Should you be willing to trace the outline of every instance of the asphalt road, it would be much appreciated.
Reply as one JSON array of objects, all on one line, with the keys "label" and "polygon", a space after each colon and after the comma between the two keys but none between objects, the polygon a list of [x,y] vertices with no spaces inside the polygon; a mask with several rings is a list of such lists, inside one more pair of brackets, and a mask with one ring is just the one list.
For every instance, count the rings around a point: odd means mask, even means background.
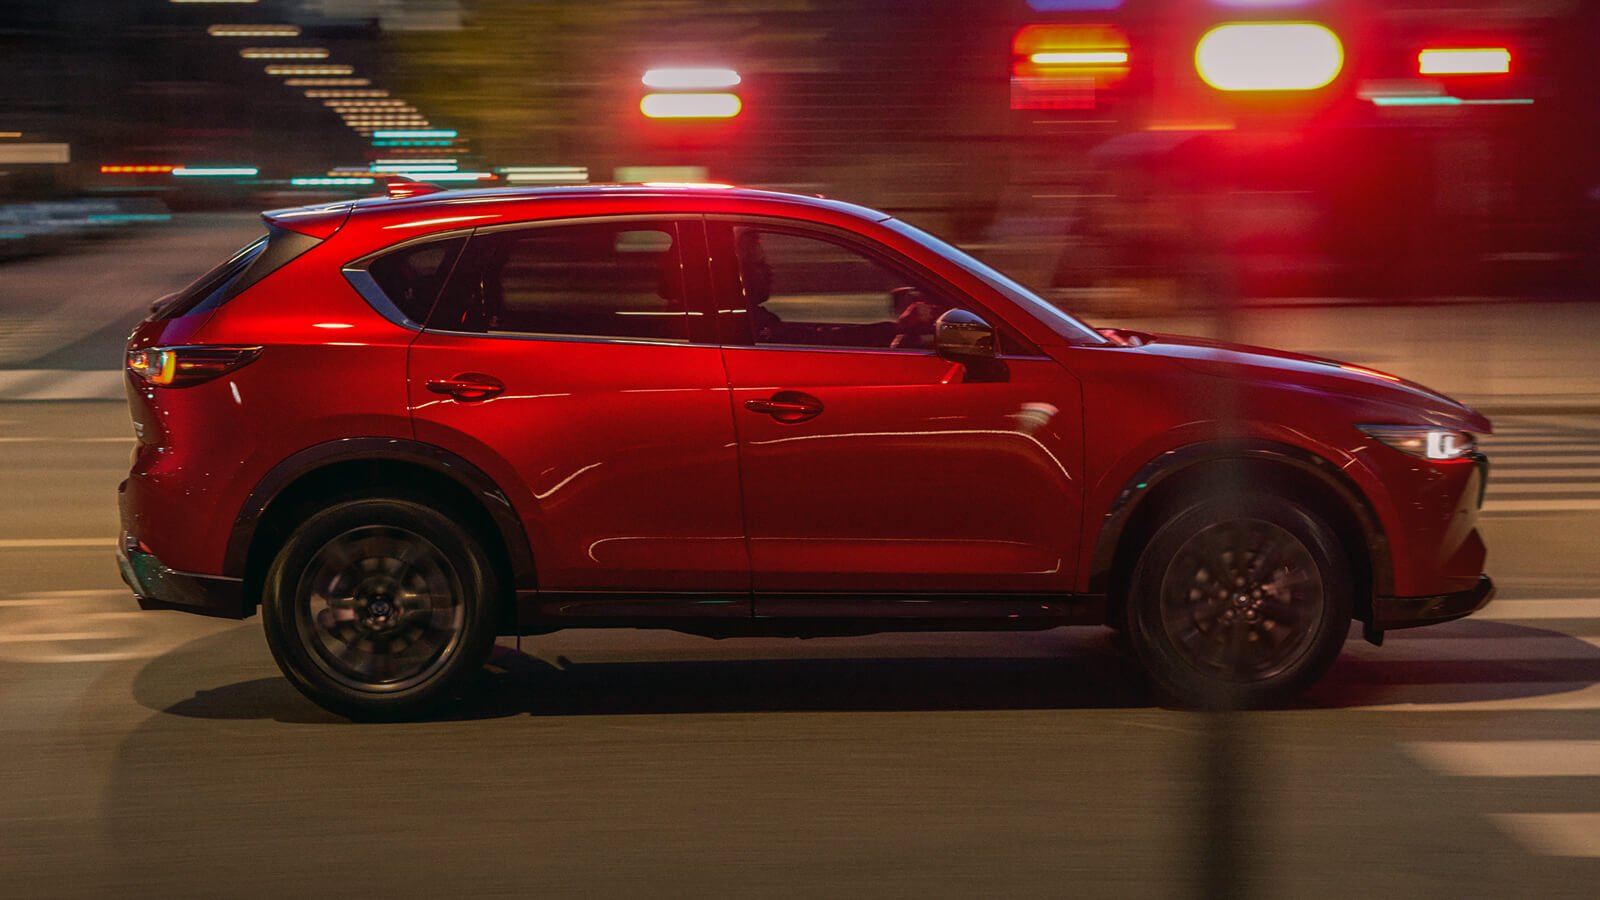
[{"label": "asphalt road", "polygon": [[[136,610],[113,565],[114,491],[132,446],[124,410],[115,403],[0,403],[0,892],[10,896],[279,896],[293,893],[437,896],[1181,896],[1197,894],[1208,832],[1204,765],[1210,718],[1153,706],[1139,671],[1102,630],[722,642],[643,631],[570,632],[502,645],[478,695],[439,722],[359,726],[328,716],[295,693],[271,664],[257,618],[239,623]],[[1502,595],[1480,618],[1391,635],[1381,650],[1354,638],[1331,673],[1299,707],[1238,718],[1237,872],[1256,896],[1592,896],[1600,867],[1600,510],[1557,502],[1594,489],[1596,419],[1503,419],[1487,528]]]}]

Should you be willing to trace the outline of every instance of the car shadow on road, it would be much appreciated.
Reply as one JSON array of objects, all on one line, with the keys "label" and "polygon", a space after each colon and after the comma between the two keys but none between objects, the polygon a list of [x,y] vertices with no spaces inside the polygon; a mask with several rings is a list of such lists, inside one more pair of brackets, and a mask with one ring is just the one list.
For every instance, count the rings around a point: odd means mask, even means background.
[{"label": "car shadow on road", "polygon": [[[1138,663],[1105,631],[1064,636],[1060,655],[964,656],[921,652],[910,655],[887,646],[880,655],[822,647],[812,656],[779,655],[766,646],[734,658],[648,659],[643,651],[624,660],[576,661],[567,656],[526,654],[501,645],[470,688],[431,718],[446,721],[509,717],[763,712],[1024,710],[1031,709],[1133,709],[1159,705]],[[1353,641],[1328,675],[1289,709],[1328,709],[1529,699],[1575,692],[1600,682],[1600,647],[1558,632],[1493,622],[1466,622],[1447,625],[1446,640],[1393,639],[1382,650]],[[209,719],[271,719],[293,724],[341,721],[313,705],[277,674],[229,682],[239,659],[261,654],[252,630],[238,630],[197,640],[150,662],[135,683],[135,694],[145,706],[173,716]],[[1537,651],[1512,658],[1474,658],[1471,653],[1489,642],[1511,647],[1528,638],[1539,638]],[[216,687],[197,687],[211,677]]]}]

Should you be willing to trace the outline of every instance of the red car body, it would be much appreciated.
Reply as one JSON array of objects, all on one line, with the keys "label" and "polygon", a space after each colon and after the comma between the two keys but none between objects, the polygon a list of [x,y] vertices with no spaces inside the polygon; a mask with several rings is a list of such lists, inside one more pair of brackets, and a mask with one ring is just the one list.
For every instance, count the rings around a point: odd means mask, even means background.
[{"label": "red car body", "polygon": [[[176,347],[259,347],[249,362],[191,386],[158,386],[130,370],[127,389],[139,444],[122,495],[124,573],[144,605],[242,617],[255,610],[265,570],[287,530],[286,503],[352,480],[397,479],[469,496],[493,528],[495,561],[517,604],[503,613],[502,630],[535,630],[571,624],[660,624],[704,631],[780,622],[862,620],[883,625],[1017,627],[1118,621],[1130,556],[1150,530],[1162,496],[1226,463],[1254,483],[1313,497],[1341,538],[1358,584],[1354,612],[1373,631],[1464,616],[1490,597],[1477,519],[1487,464],[1477,453],[1438,461],[1394,451],[1355,426],[1372,422],[1487,433],[1491,423],[1467,407],[1397,377],[1311,357],[1193,339],[1092,330],[1062,320],[956,251],[886,215],[835,201],[740,189],[635,186],[441,193],[264,214],[270,227],[293,244],[293,257],[225,302],[182,315],[153,316],[132,334],[129,353]],[[377,301],[352,275],[354,263],[421,237],[484,234],[507,224],[602,220],[621,216],[674,220],[678,231],[689,341],[534,339],[419,327]],[[977,309],[1008,338],[1004,378],[982,379],[936,353],[756,345],[739,325],[738,272],[718,222],[771,222],[857,241]],[[821,404],[820,415],[755,411],[781,394]]]}]

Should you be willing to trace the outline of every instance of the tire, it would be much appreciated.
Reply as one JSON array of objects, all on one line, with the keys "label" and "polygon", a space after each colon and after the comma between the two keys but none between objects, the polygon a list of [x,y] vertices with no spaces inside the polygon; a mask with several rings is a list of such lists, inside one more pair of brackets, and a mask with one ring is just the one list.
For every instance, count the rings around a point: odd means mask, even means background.
[{"label": "tire", "polygon": [[343,501],[312,515],[290,535],[267,570],[261,602],[268,645],[280,669],[301,693],[327,710],[354,719],[412,718],[433,710],[482,668],[495,640],[496,571],[473,534],[439,511],[406,499],[368,498]]},{"label": "tire", "polygon": [[1201,498],[1183,505],[1154,532],[1138,558],[1130,582],[1128,602],[1129,636],[1136,652],[1160,691],[1180,705],[1210,708],[1240,708],[1276,705],[1294,696],[1322,675],[1341,651],[1351,622],[1354,590],[1348,562],[1336,534],[1314,512],[1291,500],[1248,494],[1237,498]]}]

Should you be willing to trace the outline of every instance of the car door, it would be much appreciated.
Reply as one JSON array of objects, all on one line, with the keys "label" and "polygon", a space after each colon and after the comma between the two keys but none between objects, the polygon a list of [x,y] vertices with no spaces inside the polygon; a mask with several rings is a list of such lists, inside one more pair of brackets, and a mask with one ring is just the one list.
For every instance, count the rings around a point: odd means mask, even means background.
[{"label": "car door", "polygon": [[1081,501],[1081,423],[1078,385],[1055,363],[1010,336],[1004,377],[980,380],[932,352],[933,318],[955,304],[980,313],[975,303],[889,251],[842,231],[773,220],[712,218],[709,224],[725,342],[724,353],[733,399],[757,615],[825,614],[825,598],[800,595],[1065,593],[1072,583]]},{"label": "car door", "polygon": [[[703,222],[694,217],[605,217],[504,226],[474,231],[426,328],[411,347],[408,391],[418,439],[449,449],[489,470],[511,494],[530,536],[541,595],[601,591],[587,599],[592,610],[748,615],[749,570],[740,508],[736,450],[722,359],[714,342],[702,340],[707,284]],[[606,598],[605,592],[642,594],[631,607]],[[702,595],[732,592],[722,599]]]}]

